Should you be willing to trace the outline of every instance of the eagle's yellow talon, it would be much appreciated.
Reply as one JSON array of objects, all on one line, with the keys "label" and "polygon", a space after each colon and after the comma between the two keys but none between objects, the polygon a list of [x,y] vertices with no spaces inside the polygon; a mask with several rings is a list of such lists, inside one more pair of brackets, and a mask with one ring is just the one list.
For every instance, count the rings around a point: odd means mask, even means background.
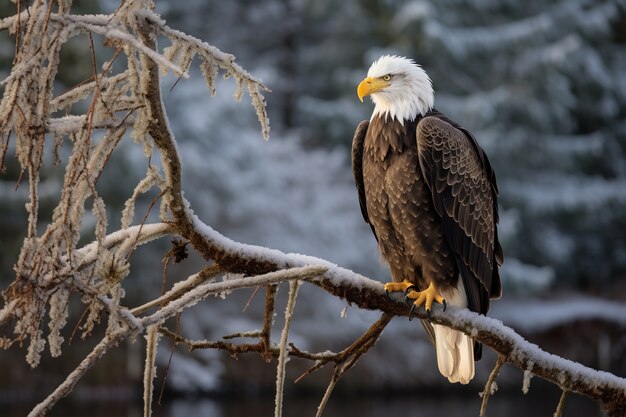
[{"label": "eagle's yellow talon", "polygon": [[416,285],[406,279],[401,282],[397,283],[398,282],[391,282],[384,284],[384,288],[387,293],[392,292],[398,292],[400,291],[405,292],[415,286]]},{"label": "eagle's yellow talon", "polygon": [[406,296],[406,300],[411,299],[415,300],[413,303],[416,309],[420,307],[420,306],[424,305],[427,312],[431,311],[433,302],[436,302],[445,306],[446,303],[444,298],[439,294],[432,283],[431,283],[428,288],[423,291],[409,291]]}]

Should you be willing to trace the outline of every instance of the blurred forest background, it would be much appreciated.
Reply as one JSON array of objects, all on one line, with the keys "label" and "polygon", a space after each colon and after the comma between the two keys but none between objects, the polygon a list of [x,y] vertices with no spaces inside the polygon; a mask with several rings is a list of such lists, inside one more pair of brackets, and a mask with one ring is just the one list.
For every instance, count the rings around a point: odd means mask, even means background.
[{"label": "blurred forest background", "polygon": [[[361,216],[350,170],[349,148],[355,126],[370,116],[373,105],[357,101],[356,88],[372,61],[385,53],[404,55],[421,64],[433,80],[437,108],[474,132],[495,167],[501,191],[501,241],[507,258],[503,269],[504,299],[494,303],[493,314],[551,352],[626,376],[626,73],[626,0],[447,0],[425,1],[375,0],[242,0],[238,1],[158,0],[156,9],[172,26],[235,55],[239,63],[273,90],[267,97],[272,128],[270,142],[263,142],[252,107],[232,100],[233,85],[226,79],[212,98],[197,71],[188,80],[164,79],[164,98],[184,162],[184,189],[196,213],[208,224],[235,240],[321,257],[384,282],[389,274],[379,263],[374,238]],[[339,391],[392,389],[398,387],[434,390],[450,388],[475,395],[493,363],[491,355],[482,361],[472,390],[449,386],[436,372],[433,352],[418,326],[396,318],[377,347],[337,386]],[[273,367],[256,357],[235,360],[214,351],[188,354],[182,349],[174,353],[167,387],[173,392],[264,392],[273,388]],[[376,315],[349,309],[346,320],[339,316],[345,305],[313,287],[302,290],[292,334],[299,347],[337,350],[365,329]],[[0,288],[4,288],[14,277],[12,269],[26,230],[26,187],[15,189],[20,167],[7,157],[7,171],[0,175]],[[186,337],[209,338],[258,327],[262,301],[242,315],[241,310],[250,294],[242,294],[238,305],[216,299],[182,318],[181,331]],[[0,400],[41,398],[78,361],[79,355],[66,363],[51,360],[32,372],[15,349],[0,354],[0,364],[13,382],[0,384]],[[107,173],[97,185],[109,208],[121,207],[135,184],[125,178],[141,179],[146,169],[142,151],[129,140],[111,158]],[[141,367],[141,349],[135,343],[110,356],[111,366],[92,372],[91,384],[133,385]],[[67,44],[57,88],[61,93],[93,75],[88,38],[79,36]],[[135,268],[128,279],[128,303],[160,290],[160,262],[168,242],[141,253],[142,268]],[[41,187],[41,216],[50,215],[64,170],[50,163]],[[74,13],[111,13],[119,3],[109,0],[73,1]],[[7,76],[14,53],[14,38],[0,34],[0,78]],[[324,385],[328,375],[308,378],[296,388],[305,391]],[[504,372],[504,380],[519,391],[520,375]],[[15,5],[4,2],[0,5],[2,17],[15,13]],[[98,61],[110,54],[95,37]],[[177,280],[187,268],[183,264],[171,270],[170,279]],[[169,351],[162,352],[161,364],[167,364]]]}]

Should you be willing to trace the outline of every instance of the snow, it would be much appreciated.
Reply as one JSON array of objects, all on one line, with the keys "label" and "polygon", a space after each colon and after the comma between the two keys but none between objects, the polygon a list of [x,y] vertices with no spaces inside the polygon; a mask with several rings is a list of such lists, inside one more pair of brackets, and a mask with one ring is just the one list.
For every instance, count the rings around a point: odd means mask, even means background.
[{"label": "snow", "polygon": [[260,246],[238,243],[220,234],[209,226],[205,224],[195,215],[191,214],[194,226],[206,239],[210,240],[227,251],[233,253],[246,257],[250,257],[271,262],[277,265],[278,268],[284,268],[297,266],[316,265],[322,266],[328,268],[325,277],[334,283],[338,284],[344,282],[349,282],[357,288],[367,288],[374,291],[381,291],[383,284],[347,269],[338,266],[326,260],[311,256],[293,253],[284,253],[278,250]]},{"label": "snow", "polygon": [[[191,392],[196,390],[205,391],[219,388],[220,380],[219,376],[223,371],[224,368],[219,359],[219,352],[211,350],[207,350],[195,351],[192,356],[185,352],[181,352],[175,349],[168,375],[168,384],[180,390],[185,390]],[[169,349],[160,349],[157,358],[158,362],[164,366],[169,362]]]},{"label": "snow", "polygon": [[558,31],[556,27],[560,23],[568,22],[570,25],[575,23],[582,30],[606,30],[602,25],[606,24],[607,16],[614,16],[616,6],[608,2],[587,9],[582,1],[569,1],[557,3],[552,8],[526,18],[504,23],[499,25],[481,26],[469,28],[457,28],[446,26],[436,20],[432,19],[426,22],[425,30],[428,35],[438,40],[453,53],[459,56],[463,56],[476,51],[495,53],[501,48],[511,47],[513,45],[536,41],[541,37],[544,41],[551,39]]},{"label": "snow", "polygon": [[490,395],[493,395],[498,389],[498,385],[496,381],[494,381],[491,383],[490,390]]},{"label": "snow", "polygon": [[525,370],[524,371],[523,376],[523,380],[522,391],[524,394],[528,394],[530,387],[530,382],[533,375],[531,371],[532,369],[533,363],[531,360],[529,363],[529,368]]},{"label": "snow", "polygon": [[500,268],[500,273],[504,280],[506,291],[510,291],[518,295],[526,294],[538,294],[542,291],[545,291],[554,282],[555,276],[553,268],[546,266],[541,267],[523,263],[514,258],[506,258],[504,265]]},{"label": "snow", "polygon": [[[465,310],[459,309],[450,305],[447,310],[454,325],[458,325],[470,320],[474,328],[494,334],[501,340],[508,342],[514,347],[509,357],[524,364],[529,371],[528,379],[530,375],[530,368],[537,375],[541,369],[551,372],[562,372],[564,380],[568,386],[576,381],[582,381],[596,388],[609,385],[626,390],[626,380],[607,372],[595,370],[584,366],[576,362],[553,355],[543,350],[536,345],[529,342],[499,320]],[[441,313],[437,310],[432,313],[434,318]],[[564,375],[568,373],[568,379]]]},{"label": "snow", "polygon": [[547,331],[558,326],[581,320],[599,320],[620,325],[626,327],[626,305],[616,302],[598,298],[576,296],[545,300],[528,299],[508,300],[493,303],[490,315],[496,317],[522,333],[533,333]]},{"label": "snow", "polygon": [[[579,207],[589,210],[598,210],[605,206],[612,201],[622,203],[626,202],[626,179],[607,180],[600,177],[578,177],[554,175],[550,176],[543,173],[541,178],[526,177],[524,181],[509,179],[503,181],[502,187],[515,191],[516,197],[523,204],[536,211],[548,211],[565,208]],[[536,186],[537,182],[541,182],[541,189]]]}]

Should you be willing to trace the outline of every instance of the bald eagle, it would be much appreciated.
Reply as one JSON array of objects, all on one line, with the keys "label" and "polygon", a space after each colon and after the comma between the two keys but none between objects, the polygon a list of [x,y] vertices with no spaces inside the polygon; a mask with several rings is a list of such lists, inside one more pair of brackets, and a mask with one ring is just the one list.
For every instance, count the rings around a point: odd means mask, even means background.
[{"label": "bald eagle", "polygon": [[[385,291],[404,291],[414,310],[423,304],[429,314],[434,302],[465,307],[481,314],[487,314],[491,298],[500,298],[502,290],[498,267],[503,261],[503,253],[497,235],[498,211],[497,201],[498,189],[494,172],[485,153],[470,132],[434,109],[434,96],[431,81],[423,69],[412,60],[397,56],[383,56],[372,64],[365,79],[357,87],[358,98],[371,96],[375,106],[371,119],[360,123],[354,135],[352,147],[352,167],[363,217],[371,227],[383,258],[390,267],[392,282],[385,284]],[[474,377],[474,361],[481,358],[481,346],[463,333],[425,321],[424,326],[435,346],[439,371],[451,382],[467,383]]]}]

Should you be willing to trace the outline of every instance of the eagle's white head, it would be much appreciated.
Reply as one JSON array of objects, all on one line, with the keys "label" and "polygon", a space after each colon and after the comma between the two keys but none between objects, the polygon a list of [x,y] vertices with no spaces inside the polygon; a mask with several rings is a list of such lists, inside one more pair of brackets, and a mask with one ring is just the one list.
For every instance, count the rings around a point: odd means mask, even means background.
[{"label": "eagle's white head", "polygon": [[371,95],[375,107],[372,117],[379,115],[394,118],[403,124],[405,120],[413,120],[418,115],[424,115],[434,107],[434,94],[431,81],[425,71],[411,59],[393,55],[384,55],[374,62],[369,69],[367,76],[359,85],[357,91],[360,100],[363,101],[363,97]]}]

